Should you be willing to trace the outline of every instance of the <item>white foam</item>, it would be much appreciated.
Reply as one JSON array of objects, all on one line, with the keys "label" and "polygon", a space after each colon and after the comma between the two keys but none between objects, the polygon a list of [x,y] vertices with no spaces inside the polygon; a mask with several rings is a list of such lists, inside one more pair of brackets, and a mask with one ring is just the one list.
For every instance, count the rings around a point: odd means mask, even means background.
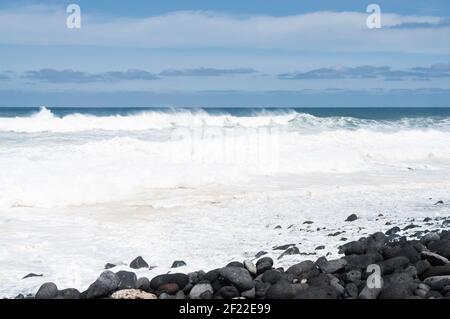
[{"label": "white foam", "polygon": [[[338,242],[327,234],[334,229],[347,229],[346,237],[356,239],[362,235],[360,225],[366,234],[386,227],[373,218],[381,212],[401,221],[403,214],[420,217],[440,208],[428,199],[444,199],[450,188],[450,132],[442,121],[435,127],[408,120],[387,123],[346,118],[320,118],[298,113],[263,113],[245,117],[214,115],[203,112],[147,112],[125,116],[70,115],[60,118],[43,108],[38,114],[23,118],[0,118],[0,243],[0,297],[23,292],[34,292],[42,282],[53,280],[61,287],[85,288],[101,271],[105,262],[128,262],[139,254],[158,267],[152,274],[167,272],[173,259],[185,259],[189,266],[184,271],[218,267],[232,259],[252,256],[259,250],[270,250],[273,245],[302,241],[302,250],[311,251],[321,243],[334,253]],[[312,218],[318,227],[328,227],[327,231],[312,233],[301,231],[301,222]],[[344,223],[345,217],[354,212],[362,216],[361,221],[353,228]],[[20,281],[28,272],[44,273],[45,277]],[[304,257],[294,256],[278,263],[284,265]],[[282,224],[284,231],[274,231],[276,224]],[[289,224],[298,225],[288,231]]]}]

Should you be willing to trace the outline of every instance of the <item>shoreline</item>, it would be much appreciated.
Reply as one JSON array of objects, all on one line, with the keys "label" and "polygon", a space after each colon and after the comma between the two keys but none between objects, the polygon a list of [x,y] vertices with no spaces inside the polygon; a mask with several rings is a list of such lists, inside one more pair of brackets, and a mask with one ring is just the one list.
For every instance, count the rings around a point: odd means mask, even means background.
[{"label": "shoreline", "polygon": [[[124,299],[228,299],[236,298],[255,299],[343,299],[373,299],[377,298],[390,299],[407,299],[450,298],[450,232],[447,228],[450,224],[450,217],[426,218],[419,221],[412,220],[410,224],[401,228],[389,222],[391,228],[384,233],[378,232],[357,241],[343,242],[339,250],[340,258],[328,260],[322,244],[318,243],[316,249],[317,253],[302,253],[306,257],[311,256],[310,260],[303,261],[284,268],[275,268],[276,258],[267,257],[268,253],[262,250],[252,259],[231,262],[223,267],[207,271],[200,270],[186,274],[177,273],[177,268],[184,266],[185,262],[180,260],[173,263],[170,273],[161,274],[151,279],[137,276],[133,271],[122,270],[114,272],[115,265],[106,264],[105,270],[96,281],[91,284],[87,290],[81,292],[74,288],[59,290],[55,283],[44,283],[34,295],[19,295],[11,298],[64,299],[90,299],[101,298]],[[273,252],[279,253],[279,257],[302,254],[296,244],[287,244],[272,247]],[[369,266],[380,272],[381,285],[371,289],[367,284]],[[130,263],[131,270],[145,269],[150,267],[142,257],[138,257]],[[352,213],[345,222],[354,223],[359,218]],[[438,223],[439,227],[432,230],[423,229],[425,225],[435,227]],[[313,221],[304,221],[305,226],[313,224]],[[37,274],[28,274],[25,278],[34,276]],[[409,232],[408,237],[399,235]]]}]

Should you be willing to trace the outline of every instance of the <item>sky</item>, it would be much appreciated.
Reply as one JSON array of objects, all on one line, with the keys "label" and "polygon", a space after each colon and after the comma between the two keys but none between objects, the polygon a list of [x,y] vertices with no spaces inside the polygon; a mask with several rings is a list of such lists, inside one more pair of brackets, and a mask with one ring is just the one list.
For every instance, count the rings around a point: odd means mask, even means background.
[{"label": "sky", "polygon": [[[180,0],[154,1],[135,0],[123,1],[93,0],[56,1],[2,0],[0,4],[0,107],[28,106],[123,107],[159,106],[214,107],[355,107],[359,106],[396,107],[450,107],[450,2],[442,0],[419,1],[379,0],[355,0],[325,1],[319,0],[248,0],[244,1]],[[75,2],[81,9],[81,29],[70,29],[66,27],[67,14],[66,7]],[[366,7],[374,2],[381,8],[381,29],[369,29],[366,22],[371,14]]]}]

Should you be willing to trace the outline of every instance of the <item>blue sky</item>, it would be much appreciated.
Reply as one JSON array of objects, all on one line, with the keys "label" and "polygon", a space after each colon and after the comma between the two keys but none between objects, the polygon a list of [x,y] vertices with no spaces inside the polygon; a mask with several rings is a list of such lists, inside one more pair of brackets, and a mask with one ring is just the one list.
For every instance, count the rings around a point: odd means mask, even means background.
[{"label": "blue sky", "polygon": [[[86,0],[56,1],[2,0],[0,4],[0,106],[245,106],[272,106],[297,107],[320,106],[450,106],[450,49],[450,3],[444,0],[422,1],[375,0],[369,1],[356,0],[322,1],[279,0],[213,1],[209,0],[131,1]],[[76,2],[82,9],[82,29],[66,29],[66,5]],[[382,29],[368,30],[366,6],[376,2],[381,8]]]}]

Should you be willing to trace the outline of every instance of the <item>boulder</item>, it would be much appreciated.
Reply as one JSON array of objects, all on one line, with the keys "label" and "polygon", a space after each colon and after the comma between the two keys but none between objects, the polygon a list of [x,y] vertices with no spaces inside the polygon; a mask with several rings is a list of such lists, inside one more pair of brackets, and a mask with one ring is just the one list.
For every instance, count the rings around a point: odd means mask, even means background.
[{"label": "boulder", "polygon": [[408,283],[397,283],[388,285],[384,288],[383,288],[379,296],[380,299],[406,299],[409,297],[413,296],[413,292],[414,290],[412,286]]},{"label": "boulder", "polygon": [[244,266],[249,272],[252,276],[256,276],[257,274],[257,269],[255,264],[250,260],[245,260],[244,262]]},{"label": "boulder", "polygon": [[233,261],[229,263],[224,267],[236,267],[243,268],[245,267],[243,263],[241,262],[235,261]]},{"label": "boulder", "polygon": [[282,278],[282,274],[279,271],[275,270],[268,270],[263,274],[262,279],[263,281],[272,285],[276,283]]},{"label": "boulder", "polygon": [[259,274],[263,273],[267,270],[272,269],[273,265],[273,259],[269,257],[263,257],[256,262],[257,274]]},{"label": "boulder", "polygon": [[135,288],[139,290],[148,291],[150,288],[150,281],[149,279],[145,277],[141,277],[136,281]]},{"label": "boulder", "polygon": [[281,281],[269,287],[266,293],[266,299],[292,299],[302,291],[305,290],[308,286],[304,284],[291,284],[285,281]]},{"label": "boulder", "polygon": [[124,289],[126,290],[121,290],[114,292],[111,296],[112,299],[158,299],[156,295],[141,290],[135,289]]},{"label": "boulder", "polygon": [[364,270],[366,269],[368,265],[377,263],[383,260],[382,256],[379,254],[370,253],[372,254],[368,254],[356,255],[357,254],[349,255],[348,255],[342,258],[347,261],[346,269],[349,270]]},{"label": "boulder", "polygon": [[401,256],[391,258],[387,259],[380,263],[381,270],[383,275],[390,274],[400,270],[404,269],[405,266],[409,264],[409,260],[407,257]]},{"label": "boulder", "polygon": [[94,283],[90,285],[86,292],[86,298],[91,299],[104,297],[108,296],[113,292],[118,289],[120,280],[116,274],[108,270],[103,272],[100,276]]},{"label": "boulder", "polygon": [[116,274],[119,279],[119,285],[118,289],[122,290],[125,289],[133,289],[136,287],[137,277],[135,273],[133,272],[124,271],[120,271],[116,273]]},{"label": "boulder", "polygon": [[300,292],[296,295],[295,299],[337,299],[337,296],[338,297],[334,288],[329,286],[323,286],[319,287],[310,287]]},{"label": "boulder", "polygon": [[225,299],[232,299],[240,296],[240,292],[239,291],[236,287],[230,286],[222,286],[218,291],[218,295],[222,296]]},{"label": "boulder", "polygon": [[428,247],[430,250],[431,251],[436,253],[448,259],[450,259],[450,240],[442,239],[435,241],[429,243]]},{"label": "boulder", "polygon": [[432,266],[442,266],[448,264],[449,264],[449,260],[446,258],[438,254],[426,251],[423,251],[421,254],[422,258],[427,260]]},{"label": "boulder", "polygon": [[51,299],[55,298],[58,294],[58,289],[56,285],[56,284],[49,282],[42,285],[41,285],[35,296],[35,299]]},{"label": "boulder", "polygon": [[213,294],[213,290],[212,286],[208,283],[198,283],[200,284],[196,284],[191,290],[189,294],[190,299],[207,299],[208,295],[208,293],[211,294]]},{"label": "boulder", "polygon": [[427,245],[431,242],[440,240],[440,237],[438,233],[436,232],[431,232],[423,236],[420,240],[421,243],[425,245]]},{"label": "boulder", "polygon": [[352,283],[348,283],[345,287],[345,293],[344,293],[346,297],[350,298],[355,299],[358,297],[358,287],[355,283],[351,282]]},{"label": "boulder", "polygon": [[151,289],[152,289],[156,291],[160,289],[160,286],[171,283],[177,284],[178,288],[182,290],[189,282],[189,277],[185,274],[180,273],[177,273],[173,274],[165,274],[154,277],[151,281],[150,284]]},{"label": "boulder", "polygon": [[220,275],[226,280],[241,291],[245,291],[254,288],[254,284],[253,279],[249,272],[245,268],[237,267],[225,267],[219,270]]},{"label": "boulder", "polygon": [[349,215],[345,221],[348,222],[352,222],[358,219],[357,215],[355,214],[351,214],[350,217]]},{"label": "boulder", "polygon": [[361,271],[357,270],[350,270],[350,271],[346,273],[344,279],[345,277],[346,282],[352,283],[360,281],[362,276]]},{"label": "boulder", "polygon": [[448,264],[444,266],[437,266],[431,267],[424,272],[421,276],[422,280],[423,279],[430,277],[439,276],[443,276],[450,275],[450,264]]},{"label": "boulder", "polygon": [[315,268],[315,266],[314,262],[308,260],[299,263],[292,266],[287,269],[286,273],[291,274],[297,277],[298,276],[299,276],[303,273],[310,271]]},{"label": "boulder", "polygon": [[69,288],[67,289],[65,289],[58,291],[58,295],[57,295],[56,299],[79,299],[80,297],[80,293],[77,289]]},{"label": "boulder", "polygon": [[182,267],[187,265],[186,262],[185,262],[181,260],[177,261],[174,261],[171,266],[171,268],[175,268]]},{"label": "boulder", "polygon": [[331,274],[334,273],[344,270],[346,265],[347,265],[347,261],[344,259],[337,259],[328,261],[325,257],[320,257],[316,262],[316,264],[322,272]]},{"label": "boulder", "polygon": [[448,276],[435,276],[426,278],[423,283],[429,286],[433,290],[440,290],[449,285],[450,285],[450,275],[446,275]]},{"label": "boulder", "polygon": [[130,268],[137,269],[144,268],[148,268],[149,266],[145,260],[140,256],[136,258],[130,263]]}]

